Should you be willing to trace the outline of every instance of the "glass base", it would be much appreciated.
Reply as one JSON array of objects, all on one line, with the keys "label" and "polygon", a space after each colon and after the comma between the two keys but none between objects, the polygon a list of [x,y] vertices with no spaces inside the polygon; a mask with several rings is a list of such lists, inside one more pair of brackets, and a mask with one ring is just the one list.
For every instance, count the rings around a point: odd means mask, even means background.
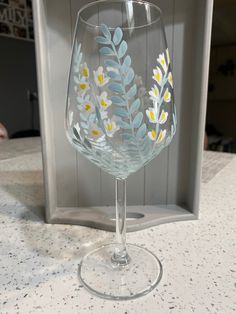
[{"label": "glass base", "polygon": [[136,298],[144,295],[154,289],[161,279],[162,275],[162,265],[156,256],[148,250],[138,246],[130,244],[127,244],[127,251],[130,259],[128,264],[124,266],[120,266],[112,261],[112,257],[115,251],[117,244],[108,244],[96,249],[84,256],[79,266],[79,277],[85,287],[91,292],[96,295],[106,299],[125,300]]}]

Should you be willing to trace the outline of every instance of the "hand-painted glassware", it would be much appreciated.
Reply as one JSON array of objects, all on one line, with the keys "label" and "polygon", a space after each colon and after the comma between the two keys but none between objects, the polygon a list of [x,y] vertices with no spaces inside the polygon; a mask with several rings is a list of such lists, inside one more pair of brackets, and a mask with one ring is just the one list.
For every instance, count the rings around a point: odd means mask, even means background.
[{"label": "hand-painted glassware", "polygon": [[159,154],[163,148],[169,145],[176,131],[176,114],[173,91],[173,80],[169,54],[160,10],[156,5],[143,1],[104,0],[93,2],[85,6],[79,11],[75,30],[68,88],[66,115],[66,131],[68,139],[75,148],[93,163],[116,178],[116,223],[117,243],[104,246],[90,253],[83,258],[79,268],[80,279],[89,290],[102,297],[114,299],[128,299],[143,295],[154,288],[161,278],[162,268],[158,259],[150,252],[135,245],[126,245],[126,180],[129,175],[137,171]]}]

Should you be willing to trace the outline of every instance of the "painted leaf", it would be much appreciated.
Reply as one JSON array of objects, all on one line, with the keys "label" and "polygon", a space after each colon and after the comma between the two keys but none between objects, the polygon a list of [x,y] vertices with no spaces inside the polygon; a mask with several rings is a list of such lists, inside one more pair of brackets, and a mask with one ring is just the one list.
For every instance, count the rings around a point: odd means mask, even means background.
[{"label": "painted leaf", "polygon": [[113,92],[120,93],[122,94],[124,92],[123,90],[123,86],[121,84],[117,83],[113,83],[115,82],[111,83],[108,85],[109,90]]},{"label": "painted leaf", "polygon": [[96,42],[100,44],[110,44],[110,40],[105,37],[101,36],[97,36],[96,38]]},{"label": "painted leaf", "polygon": [[119,60],[120,58],[121,60],[122,56],[123,58],[126,52],[128,47],[127,48],[127,44],[126,41],[123,40],[120,45],[117,53],[118,53]]},{"label": "painted leaf", "polygon": [[111,78],[115,80],[121,80],[121,76],[116,72],[112,71],[108,71],[110,72],[107,72],[107,75]]},{"label": "painted leaf", "polygon": [[118,116],[121,117],[126,117],[128,116],[128,112],[124,109],[120,107],[117,107],[113,109],[113,114]]},{"label": "painted leaf", "polygon": [[133,135],[129,133],[126,133],[122,134],[122,136],[124,140],[133,141],[131,140],[135,141],[135,139]]},{"label": "painted leaf", "polygon": [[127,94],[128,98],[131,98],[135,96],[137,92],[137,87],[135,83],[128,91]]},{"label": "painted leaf", "polygon": [[111,34],[107,26],[108,25],[102,24],[101,25],[101,30],[104,35],[107,39],[111,40]]},{"label": "painted leaf", "polygon": [[140,99],[136,99],[132,104],[133,105],[131,105],[129,110],[130,114],[132,114],[139,109],[140,105]]},{"label": "painted leaf", "polygon": [[119,96],[115,95],[116,96],[111,96],[111,98],[110,98],[112,102],[113,103],[119,105],[125,105],[125,102],[123,98]]},{"label": "painted leaf", "polygon": [[117,126],[118,124],[121,128],[126,129],[131,129],[131,125],[130,124],[126,122],[121,119],[117,121]]},{"label": "painted leaf", "polygon": [[102,48],[101,47],[99,51],[102,55],[113,56],[114,54],[114,52],[111,48],[107,47],[103,47]]},{"label": "painted leaf", "polygon": [[132,66],[131,65],[131,57],[128,55],[127,55],[124,60],[123,63],[124,64],[128,67]]},{"label": "painted leaf", "polygon": [[143,113],[141,112],[139,112],[135,117],[133,121],[133,127],[135,128],[139,128],[142,122],[143,118]]},{"label": "painted leaf", "polygon": [[124,79],[124,84],[127,85],[131,83],[134,78],[134,74],[135,75],[133,70],[134,69],[130,68],[126,75]]},{"label": "painted leaf", "polygon": [[113,37],[113,41],[115,45],[118,45],[120,43],[123,36],[123,33],[120,27],[117,27],[115,30]]},{"label": "painted leaf", "polygon": [[147,129],[146,124],[145,124],[141,125],[141,126],[138,130],[136,134],[136,137],[139,139],[143,138],[145,135],[147,131]]},{"label": "painted leaf", "polygon": [[119,63],[111,59],[106,59],[108,60],[104,60],[104,64],[109,67],[117,68],[121,68],[120,67]]}]

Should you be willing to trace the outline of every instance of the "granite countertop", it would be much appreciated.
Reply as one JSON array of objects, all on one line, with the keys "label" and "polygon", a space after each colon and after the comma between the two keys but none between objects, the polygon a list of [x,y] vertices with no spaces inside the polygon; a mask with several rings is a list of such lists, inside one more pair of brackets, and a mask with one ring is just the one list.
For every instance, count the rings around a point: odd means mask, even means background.
[{"label": "granite countertop", "polygon": [[[144,246],[156,254],[162,262],[164,270],[163,277],[157,288],[144,297],[130,301],[115,301],[103,300],[88,293],[78,281],[77,275],[78,263],[84,253],[100,243],[110,242],[115,237],[113,233],[78,226],[45,224],[43,219],[44,201],[41,155],[38,138],[25,141],[23,152],[19,141],[4,143],[4,150],[0,144],[0,223],[1,227],[0,246],[0,313],[18,313],[22,314],[35,313],[75,313],[136,314],[157,313],[163,314],[174,313],[188,314],[192,313],[203,314],[207,313],[224,314],[236,313],[236,157],[230,154],[204,153],[203,174],[201,191],[200,220],[170,223],[127,234],[127,241]],[[15,144],[19,148],[16,153],[14,148]]]}]

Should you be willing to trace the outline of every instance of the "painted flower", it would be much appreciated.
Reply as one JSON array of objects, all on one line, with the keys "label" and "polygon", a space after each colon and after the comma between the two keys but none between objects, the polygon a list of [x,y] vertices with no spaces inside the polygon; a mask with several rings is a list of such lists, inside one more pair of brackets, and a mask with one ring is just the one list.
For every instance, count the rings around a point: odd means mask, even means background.
[{"label": "painted flower", "polygon": [[172,88],[173,88],[173,77],[171,72],[169,72],[168,77],[168,81]]},{"label": "painted flower", "polygon": [[149,120],[149,122],[153,123],[157,123],[158,122],[158,118],[157,111],[153,108],[150,107],[147,111],[146,109],[146,114]]},{"label": "painted flower", "polygon": [[89,137],[94,138],[92,139],[97,139],[101,137],[103,134],[102,130],[99,128],[98,127],[96,124],[91,124],[89,128]]},{"label": "painted flower", "polygon": [[168,101],[169,103],[171,99],[171,95],[168,88],[165,90],[164,97],[163,96],[164,100],[164,101],[168,103]]},{"label": "painted flower", "polygon": [[167,65],[164,54],[163,52],[162,55],[161,53],[157,59],[157,61],[160,65],[161,64],[162,67],[164,71],[165,74],[167,70]]},{"label": "painted flower", "polygon": [[91,101],[84,101],[81,107],[82,110],[80,110],[87,114],[89,114],[95,110],[95,106],[94,105]]},{"label": "painted flower", "polygon": [[152,130],[148,132],[148,134],[149,138],[153,141],[155,141],[157,137],[157,134],[155,130]]},{"label": "painted flower", "polygon": [[85,77],[85,78],[89,78],[89,69],[86,62],[80,65],[80,71],[81,75]]},{"label": "painted flower", "polygon": [[154,101],[158,100],[159,98],[159,90],[156,84],[154,84],[154,88],[153,86],[149,92],[150,98]]},{"label": "painted flower", "polygon": [[166,50],[167,62],[168,66],[170,63],[170,56],[168,48]]},{"label": "painted flower", "polygon": [[157,139],[157,143],[159,143],[163,141],[166,135],[166,130],[161,130],[159,134]]},{"label": "painted flower", "polygon": [[102,110],[106,110],[112,103],[112,101],[107,98],[107,94],[108,96],[107,92],[103,91],[105,92],[102,92],[100,96],[98,96],[98,99],[100,107]]},{"label": "painted flower", "polygon": [[106,129],[106,134],[110,137],[112,137],[116,131],[120,129],[121,128],[117,125],[114,117],[111,117],[113,118],[104,121],[105,131]]},{"label": "painted flower", "polygon": [[106,77],[103,71],[103,67],[101,66],[100,65],[96,71],[93,71],[94,75],[94,79],[97,86],[100,87],[101,87],[108,83],[109,79],[109,77]]},{"label": "painted flower", "polygon": [[164,124],[167,120],[168,116],[168,112],[165,112],[163,109],[160,115],[158,123],[159,122],[160,124]]},{"label": "painted flower", "polygon": [[89,89],[89,85],[88,82],[83,81],[79,81],[76,87],[76,90],[79,94],[85,92]]},{"label": "painted flower", "polygon": [[159,67],[157,67],[157,68],[153,70],[153,77],[152,77],[160,86],[162,82],[162,77],[163,77],[162,73]]}]

